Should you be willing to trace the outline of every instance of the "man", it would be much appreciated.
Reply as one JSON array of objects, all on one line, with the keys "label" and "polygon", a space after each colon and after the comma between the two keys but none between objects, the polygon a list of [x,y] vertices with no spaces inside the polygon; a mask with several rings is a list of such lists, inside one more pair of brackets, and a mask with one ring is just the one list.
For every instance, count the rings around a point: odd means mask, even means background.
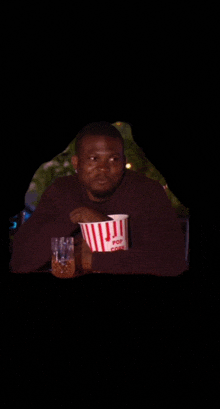
[{"label": "man", "polygon": [[[71,161],[72,156],[75,155],[75,148],[76,136],[69,144],[65,150],[54,157],[50,160],[41,164],[34,174],[31,180],[28,188],[25,194],[25,205],[27,209],[34,211],[38,205],[43,192],[54,182],[56,178],[71,175],[75,173]],[[172,205],[179,217],[189,216],[189,211],[178,199],[169,188],[164,177],[146,157],[144,153],[134,140],[131,127],[127,122],[115,122],[112,124],[120,133],[124,140],[124,152],[127,162],[126,166],[140,173],[145,174],[148,178],[159,181],[163,187]]]},{"label": "man", "polygon": [[32,272],[40,268],[51,260],[50,237],[75,236],[79,233],[79,222],[101,222],[109,219],[108,214],[129,214],[129,233],[130,247],[128,251],[121,250],[111,253],[91,252],[86,244],[82,240],[82,266],[89,270],[110,273],[141,273],[168,276],[180,275],[186,268],[184,257],[184,240],[177,217],[163,188],[159,183],[125,168],[125,162],[123,139],[119,131],[109,123],[101,122],[90,124],[83,128],[77,136],[76,145],[76,153],[72,158],[72,165],[76,171],[76,175],[57,178],[53,184],[45,191],[32,217],[23,224],[15,236],[11,264],[13,272]]}]

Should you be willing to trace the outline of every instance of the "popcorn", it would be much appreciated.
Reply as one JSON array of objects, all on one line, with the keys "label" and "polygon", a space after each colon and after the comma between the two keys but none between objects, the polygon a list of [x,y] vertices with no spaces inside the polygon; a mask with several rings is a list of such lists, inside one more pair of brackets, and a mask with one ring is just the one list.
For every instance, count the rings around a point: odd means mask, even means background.
[{"label": "popcorn", "polygon": [[86,241],[92,252],[111,252],[119,250],[128,250],[128,215],[119,214],[117,215],[107,215],[113,219],[113,220],[103,222],[87,223],[79,223],[80,225],[83,238]]}]

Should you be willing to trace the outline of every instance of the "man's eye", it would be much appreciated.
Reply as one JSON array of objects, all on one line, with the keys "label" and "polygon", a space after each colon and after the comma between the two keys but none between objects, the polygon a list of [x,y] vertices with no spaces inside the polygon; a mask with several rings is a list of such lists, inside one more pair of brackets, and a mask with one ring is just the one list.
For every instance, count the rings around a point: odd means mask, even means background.
[{"label": "man's eye", "polygon": [[88,160],[92,161],[96,161],[98,159],[94,156],[92,156],[88,158],[90,159]]},{"label": "man's eye", "polygon": [[110,157],[110,162],[113,163],[118,161],[118,157],[112,157],[111,159]]}]

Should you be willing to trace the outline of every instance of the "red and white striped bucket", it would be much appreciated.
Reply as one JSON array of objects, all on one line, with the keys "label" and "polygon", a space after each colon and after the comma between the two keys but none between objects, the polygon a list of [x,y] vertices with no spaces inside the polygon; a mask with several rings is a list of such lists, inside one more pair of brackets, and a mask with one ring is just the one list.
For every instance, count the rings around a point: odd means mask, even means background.
[{"label": "red and white striped bucket", "polygon": [[122,214],[117,215],[107,215],[113,219],[113,220],[103,222],[87,223],[79,223],[80,225],[83,238],[86,241],[92,252],[110,252],[120,250],[128,250],[128,215]]}]

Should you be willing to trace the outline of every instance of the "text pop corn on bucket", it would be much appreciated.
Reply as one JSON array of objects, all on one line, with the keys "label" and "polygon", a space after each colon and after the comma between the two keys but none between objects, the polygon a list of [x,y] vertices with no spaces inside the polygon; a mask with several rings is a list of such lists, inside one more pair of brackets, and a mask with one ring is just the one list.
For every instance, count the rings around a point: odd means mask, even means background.
[{"label": "text pop corn on bucket", "polygon": [[128,215],[122,214],[118,214],[116,215],[107,215],[113,219],[108,221],[91,223],[79,223],[80,225],[83,238],[86,241],[92,252],[110,252],[120,250],[128,250]]}]

